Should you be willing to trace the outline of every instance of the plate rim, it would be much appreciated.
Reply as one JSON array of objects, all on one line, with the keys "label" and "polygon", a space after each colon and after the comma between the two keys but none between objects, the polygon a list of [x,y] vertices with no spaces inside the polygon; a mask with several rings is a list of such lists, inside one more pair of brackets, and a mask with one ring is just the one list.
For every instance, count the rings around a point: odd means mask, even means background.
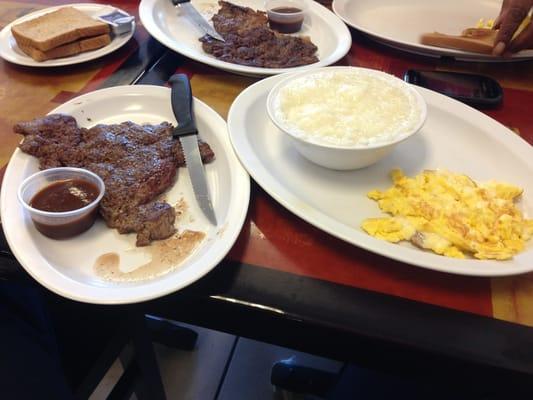
[{"label": "plate rim", "polygon": [[[134,35],[136,28],[136,22],[134,19],[132,29],[128,34],[113,38],[110,44],[102,48],[93,50],[85,53],[79,53],[71,56],[38,62],[25,54],[22,59],[18,54],[14,53],[14,55],[8,50],[9,46],[9,40],[13,37],[11,33],[11,27],[16,24],[45,14],[65,7],[84,8],[92,8],[96,9],[110,7],[131,15],[124,10],[109,4],[87,3],[73,3],[47,7],[22,16],[11,22],[0,31],[0,41],[5,41],[5,45],[0,45],[0,57],[11,63],[24,66],[48,68],[75,65],[94,60],[109,54],[123,47]],[[71,59],[81,54],[87,54],[89,57],[76,60]],[[112,44],[116,39],[116,45]]]},{"label": "plate rim", "polygon": [[347,16],[339,10],[351,1],[349,0],[333,0],[332,5],[332,9],[335,14],[350,27],[369,36],[374,40],[382,44],[396,49],[401,51],[405,51],[414,54],[433,57],[452,57],[460,61],[475,62],[494,62],[496,63],[525,61],[533,59],[533,50],[530,50],[531,54],[515,54],[511,57],[506,58],[496,57],[489,55],[464,51],[455,49],[441,48],[434,46],[425,45],[420,43],[415,43],[400,41],[391,37],[381,35],[376,32],[357,25],[349,20]]},{"label": "plate rim", "polygon": [[311,8],[322,17],[333,21],[335,17],[335,30],[339,30],[343,32],[338,37],[338,44],[333,52],[330,56],[330,61],[319,61],[313,64],[289,68],[275,68],[253,67],[221,61],[207,54],[187,50],[179,49],[179,45],[174,45],[173,41],[164,33],[151,16],[151,12],[157,2],[161,2],[166,0],[142,0],[139,4],[139,19],[147,31],[159,42],[168,48],[180,54],[193,60],[212,67],[233,73],[250,76],[269,76],[288,72],[304,70],[308,68],[321,67],[333,64],[343,58],[350,50],[352,43],[352,38],[348,28],[341,19],[328,9],[315,1],[308,0]]},{"label": "plate rim", "polygon": [[[508,276],[521,274],[533,271],[533,265],[521,268],[514,268],[510,271],[507,267],[500,270],[486,272],[482,269],[453,266],[453,268],[444,268],[432,266],[412,258],[398,256],[398,252],[385,252],[376,250],[376,246],[371,243],[377,243],[378,240],[360,232],[358,234],[364,235],[367,239],[357,243],[348,237],[349,232],[353,234],[355,228],[350,228],[331,217],[311,206],[311,212],[295,205],[294,198],[302,203],[302,199],[289,190],[264,168],[262,161],[257,157],[255,152],[242,156],[239,142],[247,142],[247,134],[235,134],[234,127],[239,113],[244,114],[245,106],[240,104],[245,96],[252,96],[256,99],[265,93],[254,95],[249,93],[260,90],[269,91],[283,76],[273,76],[255,83],[239,94],[230,108],[227,121],[230,140],[237,156],[249,174],[259,186],[285,208],[300,218],[321,230],[335,237],[372,253],[410,265],[444,273],[448,273],[458,275],[484,277]],[[505,130],[508,135],[504,141],[520,154],[522,160],[533,169],[533,162],[528,155],[530,144],[523,139],[495,120],[473,108],[438,93],[422,88],[416,87],[427,101],[427,96],[448,103],[447,106],[461,108],[471,116],[476,116],[484,120],[491,125],[498,131]],[[459,261],[451,258],[430,254],[436,257],[442,257],[443,265]],[[458,260],[467,262],[496,262],[492,260]],[[507,261],[498,261],[503,267]],[[430,104],[428,104],[428,119],[430,114]],[[251,164],[256,168],[249,168]],[[257,164],[261,166],[256,170]],[[491,136],[496,134],[491,131]],[[333,222],[332,227],[329,222]],[[399,245],[389,244],[393,246]]]},{"label": "plate rim", "polygon": [[[152,292],[149,286],[157,286],[165,276],[143,281],[128,287],[119,282],[107,282],[106,287],[92,286],[83,282],[73,279],[57,270],[52,263],[46,262],[50,268],[43,273],[34,266],[30,266],[31,256],[24,256],[24,245],[19,249],[15,244],[8,229],[16,218],[7,218],[7,224],[4,217],[1,225],[10,248],[18,262],[32,277],[42,285],[57,294],[73,300],[94,304],[133,304],[161,297],[175,292],[197,281],[218,266],[231,249],[238,238],[244,224],[249,206],[250,192],[250,180],[249,176],[237,157],[227,135],[227,125],[223,118],[212,108],[200,100],[194,98],[195,110],[202,109],[204,114],[217,125],[224,128],[223,132],[214,134],[220,142],[224,143],[225,153],[228,158],[231,174],[236,179],[231,192],[238,191],[238,195],[233,195],[228,210],[228,215],[234,213],[234,220],[225,219],[226,225],[219,222],[218,228],[223,229],[226,236],[224,242],[219,240],[213,244],[215,250],[222,245],[221,251],[207,263],[201,271],[185,281],[180,281],[178,285],[171,285],[163,290]],[[162,86],[150,85],[122,85],[98,90],[81,95],[62,104],[49,112],[50,115],[65,105],[73,104],[81,99],[85,99],[108,92],[123,91],[127,94],[132,90],[138,94],[148,96],[153,91],[167,92],[170,98],[170,88]],[[129,288],[144,293],[133,297],[129,294],[119,296],[101,297],[101,293],[106,293],[119,287],[123,292]],[[0,215],[6,215],[7,199],[8,195],[7,185],[3,184],[0,194]],[[4,181],[11,176],[11,169],[15,167],[12,160],[24,154],[18,147],[10,158],[4,176]],[[94,290],[99,294],[81,295],[72,289],[77,287],[90,291]],[[60,285],[52,284],[46,276],[52,272],[60,281]],[[71,285],[67,291],[62,287],[68,281]]]}]

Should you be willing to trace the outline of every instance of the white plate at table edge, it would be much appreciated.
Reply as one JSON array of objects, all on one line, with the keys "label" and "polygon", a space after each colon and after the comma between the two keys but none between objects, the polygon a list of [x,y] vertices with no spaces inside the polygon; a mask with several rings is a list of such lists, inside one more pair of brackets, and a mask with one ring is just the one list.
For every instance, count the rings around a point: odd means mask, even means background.
[{"label": "white plate at table edge", "polygon": [[[338,61],[347,54],[351,46],[352,41],[350,32],[344,23],[333,13],[325,7],[312,0],[309,1],[310,5],[309,9],[328,21],[329,25],[335,30],[337,43],[335,51],[322,60],[313,64],[288,68],[273,68],[253,67],[226,62],[218,59],[202,51],[199,52],[182,46],[172,38],[166,35],[152,18],[151,13],[155,3],[159,1],[171,1],[169,0],[141,0],[139,7],[139,17],[143,25],[150,34],[161,43],[170,49],[176,52],[201,63],[230,72],[247,76],[258,77],[274,75],[289,72],[296,72],[304,69],[330,65]],[[176,19],[180,18],[176,15]]]},{"label": "white plate at table edge", "polygon": [[435,51],[426,50],[417,47],[399,44],[400,43],[385,40],[376,36],[368,35],[372,36],[373,40],[378,43],[396,50],[422,56],[433,58],[448,58],[460,62],[479,62],[502,63],[508,63],[525,62],[533,60],[533,54],[529,55],[522,55],[518,54],[511,57],[497,57],[475,53],[470,53],[462,52],[459,54],[454,53],[444,54],[448,50],[455,51],[452,49],[448,49],[426,46],[428,48],[435,49]]},{"label": "white plate at table edge", "polygon": [[[528,266],[508,267],[512,260],[504,261],[465,259],[457,259],[441,256],[415,248],[411,249],[374,238],[355,227],[350,227],[315,208],[299,197],[272,175],[259,158],[247,139],[247,133],[240,129],[241,118],[249,112],[248,108],[262,96],[265,96],[265,110],[264,115],[273,130],[278,130],[268,118],[266,111],[266,97],[271,88],[287,76],[274,76],[262,80],[248,87],[234,101],[229,111],[227,122],[231,142],[237,155],[250,175],[266,192],[287,209],[310,224],[338,238],[368,251],[408,264],[436,271],[461,275],[487,277],[515,275],[533,271],[533,261]],[[532,151],[531,145],[498,122],[476,110],[459,102],[427,89],[416,87],[428,103],[428,118],[430,118],[430,109],[432,102],[448,109],[453,109],[456,114],[466,113],[471,120],[488,125],[492,128],[491,135],[504,134],[503,142],[513,149],[513,154],[520,155],[521,161],[525,160],[533,172],[533,158],[529,157]],[[498,263],[498,269],[483,270],[483,263]],[[377,206],[375,214],[364,216],[367,218],[378,217],[381,213]],[[533,249],[526,252],[533,256]],[[427,255],[434,261],[427,262]],[[533,196],[531,191],[528,196]]]},{"label": "white plate at table edge", "polygon": [[335,14],[349,26],[370,36],[371,38],[380,43],[398,50],[429,57],[448,57],[453,58],[459,61],[472,62],[486,62],[501,63],[525,61],[533,59],[533,50],[526,50],[514,55],[510,57],[499,57],[454,49],[426,45],[419,43],[405,42],[386,35],[381,35],[377,32],[360,26],[350,20],[349,16],[343,13],[344,6],[349,0],[333,0],[332,8]]},{"label": "white plate at table edge", "polygon": [[14,50],[12,46],[17,46],[14,38],[11,33],[11,27],[16,24],[23,22],[67,6],[71,6],[92,15],[103,13],[107,10],[110,12],[114,9],[121,11],[127,14],[124,10],[110,5],[89,3],[74,3],[50,7],[35,11],[21,17],[5,26],[0,32],[0,57],[9,62],[20,65],[34,67],[54,67],[70,65],[74,65],[99,58],[111,53],[120,48],[128,42],[134,34],[135,30],[135,20],[131,31],[117,37],[112,37],[111,43],[101,48],[67,57],[48,60],[40,62],[34,60],[19,49]]},{"label": "white plate at table edge", "polygon": [[[8,243],[14,255],[27,272],[41,284],[59,295],[78,301],[99,304],[124,304],[145,301],[172,293],[196,281],[216,267],[229,251],[239,235],[247,213],[250,193],[250,178],[236,156],[230,143],[227,133],[227,126],[223,118],[215,111],[204,103],[195,98],[194,105],[197,121],[201,121],[211,128],[209,133],[200,131],[200,136],[209,141],[206,135],[214,137],[224,150],[215,154],[217,159],[207,167],[216,167],[217,160],[226,160],[232,184],[227,188],[229,200],[225,219],[219,222],[217,227],[213,227],[205,220],[211,231],[212,239],[206,238],[195,252],[174,270],[160,277],[139,282],[108,282],[96,276],[97,284],[93,285],[78,281],[62,273],[43,256],[35,242],[30,250],[25,243],[33,237],[28,231],[31,227],[31,221],[26,218],[26,227],[22,228],[22,233],[12,234],[10,230],[21,230],[20,223],[24,212],[17,200],[16,192],[21,181],[30,173],[36,171],[27,171],[29,162],[37,161],[17,148],[12,156],[5,172],[0,197],[0,208],[2,219],[2,226]],[[84,104],[117,98],[124,95],[141,96],[142,100],[168,98],[170,105],[170,89],[162,86],[142,85],[112,87],[91,92],[68,101],[50,112],[77,112]],[[180,273],[195,254],[206,246],[210,246],[209,251],[191,264],[195,269],[185,272],[182,281]],[[100,221],[103,227],[121,240],[128,235],[134,240],[135,234],[119,235],[117,231],[106,228],[104,222]],[[165,120],[175,124],[174,116],[170,114]],[[189,196],[186,200],[189,206],[197,200]],[[196,218],[204,218],[197,206]],[[186,168],[180,168],[181,173],[187,174]],[[217,193],[212,192],[214,201]],[[113,116],[111,109],[108,115]],[[91,126],[99,122],[93,121]],[[36,230],[33,234],[40,235]]]}]

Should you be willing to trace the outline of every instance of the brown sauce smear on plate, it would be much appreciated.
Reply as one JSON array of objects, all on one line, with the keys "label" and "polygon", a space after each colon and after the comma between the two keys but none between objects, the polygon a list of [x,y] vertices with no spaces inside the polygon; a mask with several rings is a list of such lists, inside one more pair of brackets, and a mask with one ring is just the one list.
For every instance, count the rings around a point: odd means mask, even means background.
[{"label": "brown sauce smear on plate", "polygon": [[168,239],[160,241],[154,242],[144,250],[150,253],[152,260],[148,263],[137,268],[130,272],[124,272],[120,270],[120,255],[117,253],[106,253],[97,258],[95,262],[94,267],[97,276],[106,280],[121,282],[132,282],[150,279],[163,275],[179,267],[186,258],[193,253],[198,246],[204,239],[206,235],[204,232],[186,230],[181,233],[175,235]]}]

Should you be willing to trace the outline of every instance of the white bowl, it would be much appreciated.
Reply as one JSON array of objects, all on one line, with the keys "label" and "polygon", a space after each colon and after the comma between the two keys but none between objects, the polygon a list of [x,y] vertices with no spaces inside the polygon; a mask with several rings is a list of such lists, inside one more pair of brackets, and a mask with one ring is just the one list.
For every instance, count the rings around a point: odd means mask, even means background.
[{"label": "white bowl", "polygon": [[[397,144],[407,139],[420,130],[426,120],[427,112],[427,106],[422,96],[409,84],[393,76],[380,71],[355,67],[328,67],[307,70],[303,72],[292,74],[287,74],[287,77],[274,86],[267,97],[267,112],[273,123],[281,130],[286,133],[300,154],[312,162],[327,168],[339,170],[351,170],[366,167],[377,162],[392,152]],[[412,126],[404,132],[399,133],[388,139],[381,140],[368,144],[338,144],[328,143],[304,136],[280,117],[278,104],[281,90],[296,79],[326,72],[341,73],[345,72],[352,73],[353,71],[370,76],[378,77],[412,96],[416,108],[415,113],[417,120],[412,120]]]}]

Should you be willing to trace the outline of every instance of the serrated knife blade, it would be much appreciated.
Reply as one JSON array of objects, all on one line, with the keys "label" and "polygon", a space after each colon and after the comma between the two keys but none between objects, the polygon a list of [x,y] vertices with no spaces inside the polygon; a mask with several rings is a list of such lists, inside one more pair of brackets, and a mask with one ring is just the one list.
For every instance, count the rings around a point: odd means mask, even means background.
[{"label": "serrated knife blade", "polygon": [[180,9],[187,18],[188,18],[204,32],[215,39],[224,42],[224,39],[209,23],[196,9],[190,2],[190,0],[171,0],[174,5]]},{"label": "serrated knife blade", "polygon": [[175,117],[178,122],[178,126],[174,129],[173,134],[174,138],[179,138],[185,158],[186,164],[196,199],[200,208],[209,221],[217,227],[217,222],[208,187],[204,166],[202,162],[198,144],[198,133],[194,118],[192,106],[192,94],[189,79],[185,74],[174,74],[169,81],[171,85],[171,101],[172,107]]}]

